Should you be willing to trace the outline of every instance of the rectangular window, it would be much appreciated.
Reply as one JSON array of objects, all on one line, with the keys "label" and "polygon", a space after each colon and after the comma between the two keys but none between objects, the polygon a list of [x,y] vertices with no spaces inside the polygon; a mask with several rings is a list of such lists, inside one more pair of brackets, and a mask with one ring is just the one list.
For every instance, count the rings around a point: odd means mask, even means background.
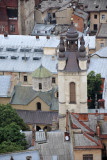
[{"label": "rectangular window", "polygon": [[10,26],[10,32],[15,32],[15,26],[16,25],[12,24]]},{"label": "rectangular window", "polygon": [[94,19],[97,19],[97,15],[94,15]]},{"label": "rectangular window", "polygon": [[104,20],[105,19],[105,15],[102,15],[102,20]]},{"label": "rectangular window", "polygon": [[42,89],[42,83],[39,83],[39,89]]},{"label": "rectangular window", "polygon": [[27,76],[24,76],[24,82],[27,82]]},{"label": "rectangular window", "polygon": [[100,46],[102,49],[104,47],[104,43],[101,43]]},{"label": "rectangular window", "polygon": [[56,81],[55,77],[52,77],[52,83],[56,83]]},{"label": "rectangular window", "polygon": [[97,31],[97,24],[94,24],[94,31]]},{"label": "rectangular window", "polygon": [[91,154],[87,154],[89,155],[83,155],[83,160],[93,160],[93,155]]},{"label": "rectangular window", "polygon": [[55,18],[55,13],[53,13],[53,18]]}]

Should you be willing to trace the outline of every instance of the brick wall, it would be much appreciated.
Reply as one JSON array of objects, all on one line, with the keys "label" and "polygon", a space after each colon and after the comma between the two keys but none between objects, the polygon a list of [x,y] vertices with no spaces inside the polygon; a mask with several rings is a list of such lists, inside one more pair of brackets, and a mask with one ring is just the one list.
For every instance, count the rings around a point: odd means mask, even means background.
[{"label": "brick wall", "polygon": [[76,28],[77,28],[78,31],[83,32],[84,28],[84,22],[82,18],[76,15],[73,15],[72,17]]}]

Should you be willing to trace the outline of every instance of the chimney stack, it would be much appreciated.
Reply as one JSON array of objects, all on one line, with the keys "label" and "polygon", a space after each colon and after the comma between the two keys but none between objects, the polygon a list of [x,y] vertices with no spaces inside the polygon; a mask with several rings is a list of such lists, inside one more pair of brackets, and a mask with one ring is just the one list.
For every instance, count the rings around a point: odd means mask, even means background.
[{"label": "chimney stack", "polygon": [[36,35],[36,39],[39,39],[39,35]]},{"label": "chimney stack", "polygon": [[99,138],[100,134],[100,126],[98,121],[97,123],[97,135]]}]

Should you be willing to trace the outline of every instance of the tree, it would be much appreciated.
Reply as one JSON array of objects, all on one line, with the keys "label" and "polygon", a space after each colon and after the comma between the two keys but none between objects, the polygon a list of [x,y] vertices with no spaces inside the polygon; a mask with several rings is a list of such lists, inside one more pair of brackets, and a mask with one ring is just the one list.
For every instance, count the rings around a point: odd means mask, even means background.
[{"label": "tree", "polygon": [[93,72],[92,70],[88,75],[87,79],[88,93],[88,99],[92,99],[91,100],[89,107],[90,108],[95,108],[95,95],[96,97],[96,94],[98,99],[102,98],[101,89],[102,82],[101,75],[102,74],[95,74],[94,70]]},{"label": "tree", "polygon": [[19,131],[21,130],[27,130],[29,129],[23,121],[18,115],[14,109],[9,105],[0,105],[0,153],[10,152],[15,151],[23,150],[26,149],[27,143],[25,137],[26,136]]}]

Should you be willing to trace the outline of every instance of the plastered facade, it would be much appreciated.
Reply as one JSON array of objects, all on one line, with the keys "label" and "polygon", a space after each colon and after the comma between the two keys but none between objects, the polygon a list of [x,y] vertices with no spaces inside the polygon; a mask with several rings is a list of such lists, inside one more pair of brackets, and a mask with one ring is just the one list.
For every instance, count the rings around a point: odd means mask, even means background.
[{"label": "plastered facade", "polygon": [[50,107],[42,100],[38,97],[35,98],[35,99],[30,102],[30,103],[26,105],[23,105],[19,104],[21,105],[12,104],[12,107],[16,109],[23,110],[32,110],[36,111],[37,109],[37,103],[40,102],[41,104],[41,111],[50,111]]},{"label": "plastered facade", "polygon": [[[97,24],[97,30],[99,28],[100,22],[100,13],[98,12],[91,12],[90,15],[90,28],[93,32],[94,28],[94,24]],[[94,15],[97,15],[97,18],[95,20]]]},{"label": "plastered facade", "polygon": [[107,38],[96,38],[96,51],[100,50],[101,49],[101,45],[105,45],[102,47],[106,47],[107,45]]},{"label": "plastered facade", "polygon": [[18,0],[18,24],[19,34],[23,34],[21,35],[25,34],[27,35],[31,33],[34,26],[34,12],[35,0],[29,0],[27,1],[23,0],[25,1]]},{"label": "plastered facade", "polygon": [[101,153],[101,149],[87,149],[81,150],[83,149],[78,150],[74,149],[74,160],[83,160],[83,155],[86,155],[93,154],[93,160],[101,160],[102,158]]}]

